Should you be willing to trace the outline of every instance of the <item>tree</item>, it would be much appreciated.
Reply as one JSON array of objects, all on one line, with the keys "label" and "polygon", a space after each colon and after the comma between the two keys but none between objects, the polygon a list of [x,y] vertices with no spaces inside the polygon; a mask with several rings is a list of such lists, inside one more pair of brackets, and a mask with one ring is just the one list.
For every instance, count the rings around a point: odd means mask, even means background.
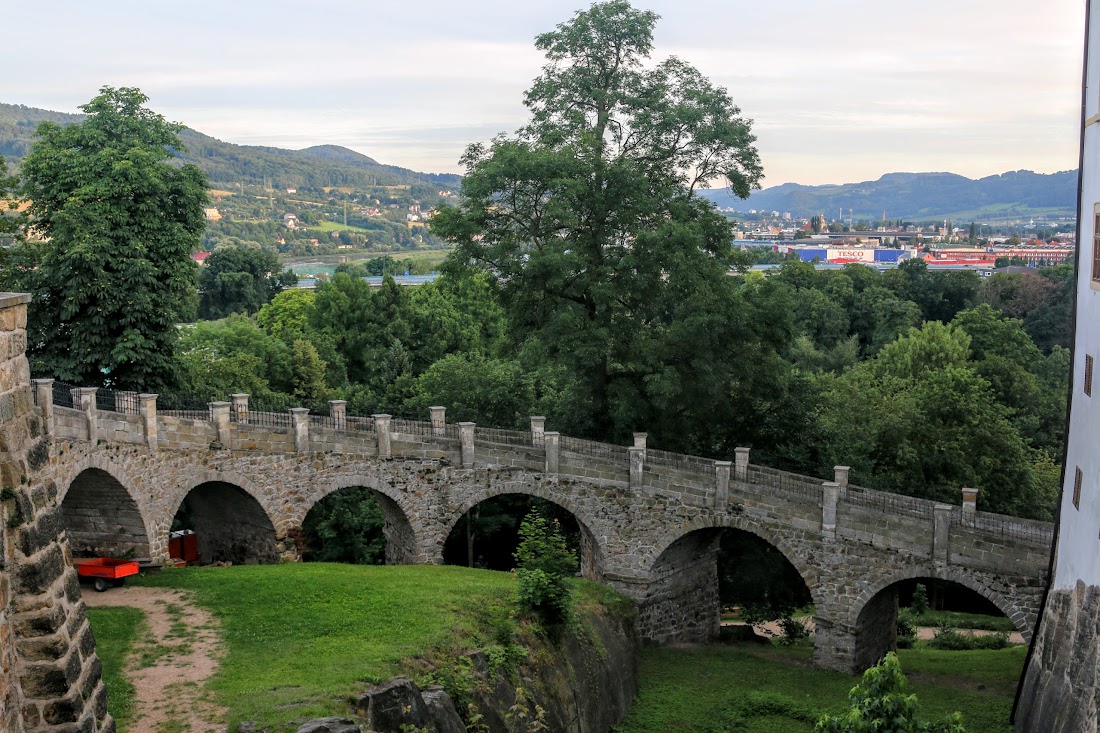
[{"label": "tree", "polygon": [[518,585],[518,606],[525,612],[534,614],[547,627],[556,627],[568,620],[570,612],[570,594],[567,579],[575,573],[578,565],[576,552],[569,548],[568,543],[558,521],[549,519],[535,510],[527,515],[521,523],[519,533],[521,539],[515,553]]},{"label": "tree", "polygon": [[23,195],[30,200],[29,223],[48,240],[36,269],[28,273],[25,285],[36,299],[28,327],[28,349],[36,371],[78,384],[155,391],[171,385],[176,375],[174,352],[178,329],[196,280],[190,256],[204,228],[205,178],[196,166],[171,164],[172,152],[181,148],[177,134],[182,127],[143,107],[148,98],[135,88],[103,87],[97,97],[80,108],[88,115],[84,122],[63,127],[44,121],[37,130],[38,141],[22,162]]},{"label": "tree", "polygon": [[15,175],[9,174],[4,158],[0,155],[0,240],[19,231],[20,223],[17,217],[8,213],[16,210],[16,203],[13,197],[18,187],[18,179]]},{"label": "tree", "polygon": [[199,315],[205,319],[219,319],[234,313],[255,313],[286,287],[295,285],[298,278],[291,272],[283,272],[277,256],[271,252],[249,247],[230,246],[217,248],[207,259],[200,273],[199,282],[201,292]]},{"label": "tree", "polygon": [[685,62],[672,57],[646,69],[657,15],[614,0],[597,4],[535,40],[549,61],[524,98],[532,118],[515,135],[468,147],[462,161],[466,167],[460,206],[442,208],[432,220],[433,232],[457,244],[447,266],[452,271],[472,267],[491,276],[519,340],[537,340],[548,357],[575,373],[587,409],[570,428],[599,437],[627,434],[654,412],[659,398],[677,402],[675,392],[713,366],[717,376],[746,339],[736,333],[715,352],[714,343],[675,332],[689,321],[694,334],[727,321],[738,300],[727,273],[742,261],[732,246],[732,226],[696,193],[713,180],[722,180],[742,199],[757,185],[762,173],[750,127],[726,93]]},{"label": "tree", "polygon": [[849,692],[850,712],[838,717],[823,715],[813,730],[817,733],[965,733],[960,713],[955,712],[938,723],[917,720],[918,706],[916,695],[907,694],[908,685],[896,655],[891,651],[881,662],[865,671],[860,683]]}]

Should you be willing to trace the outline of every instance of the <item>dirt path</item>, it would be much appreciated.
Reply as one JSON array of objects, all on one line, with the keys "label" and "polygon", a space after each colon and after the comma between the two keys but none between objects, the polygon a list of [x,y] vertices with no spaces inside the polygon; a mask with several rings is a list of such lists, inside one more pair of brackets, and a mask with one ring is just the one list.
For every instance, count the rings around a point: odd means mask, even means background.
[{"label": "dirt path", "polygon": [[[775,622],[766,622],[756,626],[758,631],[764,631],[767,636],[777,637],[782,634],[779,624]],[[934,638],[937,629],[930,627],[917,627],[917,637],[925,641]],[[1021,633],[1017,631],[1009,634],[1008,640],[1010,644],[1025,644],[1024,638]],[[981,630],[957,629],[960,633],[978,636],[990,635],[997,632]],[[805,618],[801,620],[807,629],[812,632],[814,628],[813,618]],[[732,624],[736,626],[745,624]]]},{"label": "dirt path", "polygon": [[192,604],[186,594],[173,590],[143,587],[123,587],[99,594],[86,587],[82,596],[88,606],[128,606],[141,610],[146,616],[126,665],[126,675],[135,688],[135,710],[128,729],[129,733],[220,733],[225,730],[223,709],[215,704],[206,688],[206,682],[216,670],[221,654],[217,622],[208,612]]}]

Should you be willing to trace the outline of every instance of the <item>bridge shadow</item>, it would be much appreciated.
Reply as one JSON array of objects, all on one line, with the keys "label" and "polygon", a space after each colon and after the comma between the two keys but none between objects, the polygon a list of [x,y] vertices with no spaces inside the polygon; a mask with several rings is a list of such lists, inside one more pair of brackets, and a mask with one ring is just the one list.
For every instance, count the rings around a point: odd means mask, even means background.
[{"label": "bridge shadow", "polygon": [[557,523],[569,547],[576,552],[578,559],[577,571],[586,578],[601,580],[602,559],[592,532],[568,509],[548,499],[521,493],[503,493],[480,501],[461,514],[450,528],[443,549],[444,564],[459,565],[504,571],[515,569],[514,555],[520,541],[519,531],[521,522],[530,512],[537,512]]},{"label": "bridge shadow", "polygon": [[138,505],[122,483],[108,472],[98,468],[87,468],[79,473],[70,484],[61,506],[62,518],[73,555],[80,557],[118,557],[145,559],[150,557],[150,537]]},{"label": "bridge shadow", "polygon": [[679,537],[664,549],[652,566],[647,592],[641,604],[640,624],[643,637],[656,643],[713,641],[719,638],[722,608],[736,607],[741,617],[752,623],[775,620],[790,615],[813,602],[812,589],[803,572],[795,564],[798,558],[763,536],[750,530],[731,527],[711,527],[693,530]]},{"label": "bridge shadow", "polygon": [[302,523],[301,538],[302,559],[306,561],[321,561],[357,564],[407,564],[413,562],[417,551],[415,535],[410,521],[404,510],[391,498],[371,487],[362,485],[350,485],[336,489],[319,500],[308,510]]},{"label": "bridge shadow", "polygon": [[183,499],[173,518],[172,530],[193,530],[196,534],[200,564],[222,562],[236,564],[257,564],[278,562],[279,556],[275,527],[261,504],[241,487],[222,481],[207,481],[192,488]]}]

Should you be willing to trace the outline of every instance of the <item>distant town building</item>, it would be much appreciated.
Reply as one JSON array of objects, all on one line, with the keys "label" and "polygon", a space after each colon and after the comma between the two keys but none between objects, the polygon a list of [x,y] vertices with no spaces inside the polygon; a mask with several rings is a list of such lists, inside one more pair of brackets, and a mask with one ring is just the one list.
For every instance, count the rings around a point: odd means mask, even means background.
[{"label": "distant town building", "polygon": [[211,208],[204,208],[204,213],[206,220],[211,221],[215,221],[220,220],[222,216],[217,208],[209,207]]}]

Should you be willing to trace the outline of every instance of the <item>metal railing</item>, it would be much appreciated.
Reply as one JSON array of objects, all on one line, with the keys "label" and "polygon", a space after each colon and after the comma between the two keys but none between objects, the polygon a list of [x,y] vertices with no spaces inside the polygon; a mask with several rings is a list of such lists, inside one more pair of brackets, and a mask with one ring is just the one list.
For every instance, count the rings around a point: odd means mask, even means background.
[{"label": "metal railing", "polygon": [[140,403],[137,392],[127,391],[120,391],[101,388],[96,391],[96,403],[98,411],[122,413],[135,415],[139,413],[139,407]]},{"label": "metal railing", "polygon": [[624,461],[628,460],[629,453],[625,446],[603,443],[584,439],[562,436],[560,440],[560,446],[561,450],[594,457],[604,458],[610,460],[619,460]]},{"label": "metal railing", "polygon": [[398,418],[391,418],[390,423],[390,432],[394,433],[424,437],[429,437],[433,436],[432,425],[430,422],[421,421]]},{"label": "metal railing", "polygon": [[250,399],[248,419],[249,424],[258,426],[282,428],[288,428],[292,426],[292,420],[289,409],[301,406],[301,401],[292,397],[265,397],[267,398]]},{"label": "metal railing", "polygon": [[646,449],[646,462],[651,465],[676,469],[692,472],[702,472],[706,474],[712,474],[714,470],[714,461],[696,456],[674,453],[650,448]]},{"label": "metal railing", "polygon": [[1053,543],[1053,526],[1043,526],[1033,520],[1029,520],[997,514],[963,512],[961,507],[955,506],[952,511],[952,523],[998,538],[1045,545]]},{"label": "metal railing", "polygon": [[61,407],[74,408],[73,396],[71,391],[74,387],[74,385],[59,381],[55,381],[52,386],[52,393],[53,405]]},{"label": "metal railing", "polygon": [[519,431],[484,427],[479,425],[475,427],[475,442],[485,442],[518,447],[532,447],[532,437],[530,432],[523,432]]},{"label": "metal railing", "polygon": [[158,415],[162,415],[212,422],[211,410],[207,400],[190,395],[174,394],[157,396],[157,409]]},{"label": "metal railing", "polygon": [[870,507],[891,514],[905,513],[912,516],[929,517],[933,515],[936,502],[930,500],[864,488],[849,484],[844,502],[846,504]]},{"label": "metal railing", "polygon": [[812,497],[819,500],[822,494],[822,480],[811,477],[754,464],[750,464],[747,469],[747,478],[749,483],[765,486],[787,492]]}]

